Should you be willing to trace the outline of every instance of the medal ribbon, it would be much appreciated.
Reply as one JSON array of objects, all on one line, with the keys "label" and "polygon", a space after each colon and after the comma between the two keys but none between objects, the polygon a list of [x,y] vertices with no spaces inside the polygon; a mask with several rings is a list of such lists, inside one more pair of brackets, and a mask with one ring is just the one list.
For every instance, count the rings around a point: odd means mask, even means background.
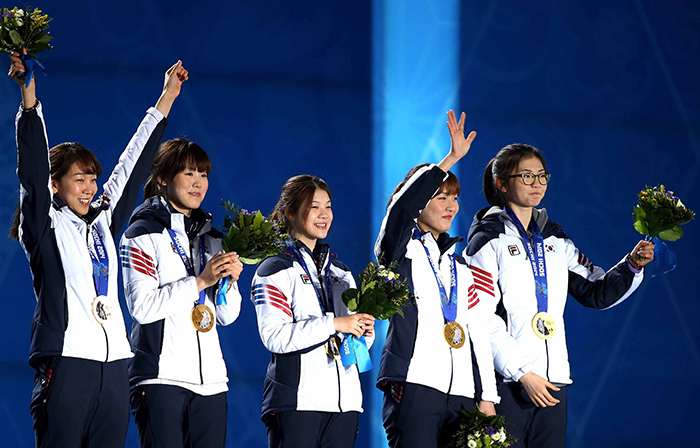
[{"label": "medal ribbon", "polygon": [[[287,247],[291,251],[295,258],[300,264],[311,282],[317,297],[323,315],[327,314],[327,309],[332,303],[332,294],[330,286],[330,260],[328,261],[325,272],[326,285],[327,307],[324,303],[322,293],[316,286],[308,268],[304,260],[303,254],[292,244],[288,242]],[[319,287],[321,287],[322,278],[319,278]]]},{"label": "medal ribbon", "polygon": [[[194,270],[193,266],[183,247],[180,243],[175,232],[171,229],[167,229],[171,239],[175,247],[185,266],[189,276],[196,276]],[[202,234],[200,237],[200,273],[203,271],[206,265],[205,254],[204,238]],[[199,292],[199,298],[198,305],[201,305],[205,303],[206,296],[205,289]]]},{"label": "medal ribbon", "polygon": [[438,273],[432,260],[428,249],[420,238],[420,232],[417,227],[414,230],[414,237],[420,241],[426,253],[427,258],[431,267],[437,282],[440,294],[442,310],[444,317],[447,322],[455,321],[457,316],[458,298],[457,294],[458,290],[455,256],[454,254],[449,258],[451,262],[451,285],[449,298],[441,278]]},{"label": "medal ribbon", "polygon": [[[340,351],[343,366],[348,366],[357,363],[359,372],[362,373],[372,369],[372,365],[364,336],[356,339],[353,335],[349,335],[344,338]],[[309,270],[300,251],[290,243],[287,246],[293,254],[302,267],[312,283],[322,312],[325,316],[327,309],[333,304],[330,282],[330,269],[331,263],[329,259],[325,269],[326,291],[327,304],[324,305],[321,292],[317,289]],[[319,286],[323,280],[319,277]]]},{"label": "medal ribbon", "polygon": [[93,226],[89,226],[88,228],[93,237],[94,249],[94,253],[88,246],[88,251],[90,255],[93,267],[93,275],[96,291],[98,296],[107,296],[108,290],[109,262],[105,246],[99,233]]},{"label": "medal ribbon", "polygon": [[505,212],[517,227],[524,245],[527,251],[533,272],[535,283],[535,291],[537,300],[538,312],[547,312],[548,306],[548,288],[546,270],[546,262],[544,254],[544,243],[542,233],[533,218],[530,223],[532,240],[518,218],[509,208],[505,207]]}]

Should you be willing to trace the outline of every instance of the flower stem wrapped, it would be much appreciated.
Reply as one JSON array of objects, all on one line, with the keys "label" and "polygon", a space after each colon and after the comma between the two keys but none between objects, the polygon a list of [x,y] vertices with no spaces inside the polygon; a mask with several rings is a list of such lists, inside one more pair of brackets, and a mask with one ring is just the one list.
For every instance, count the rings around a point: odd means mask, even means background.
[{"label": "flower stem wrapped", "polygon": [[669,241],[676,241],[684,235],[680,226],[694,220],[694,212],[686,208],[679,198],[671,191],[667,191],[663,184],[653,187],[647,187],[638,194],[638,204],[633,208],[634,226],[638,232],[651,238],[658,235],[661,239]]},{"label": "flower stem wrapped", "polygon": [[227,213],[224,219],[224,224],[222,228],[224,233],[222,244],[225,252],[237,252],[242,263],[251,265],[259,262],[267,256],[279,254],[284,248],[289,236],[281,232],[277,224],[272,221],[269,216],[263,216],[259,210],[251,212],[236,206],[228,201],[223,201],[222,205]]}]

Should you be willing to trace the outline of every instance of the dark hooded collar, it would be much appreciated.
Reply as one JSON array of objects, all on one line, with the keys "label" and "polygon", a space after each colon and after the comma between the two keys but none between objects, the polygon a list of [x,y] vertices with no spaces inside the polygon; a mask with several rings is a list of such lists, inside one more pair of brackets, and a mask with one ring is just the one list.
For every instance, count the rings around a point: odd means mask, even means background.
[{"label": "dark hooded collar", "polygon": [[[130,224],[142,219],[147,220],[155,220],[161,223],[165,228],[172,229],[172,219],[175,214],[182,214],[176,210],[163,198],[159,196],[154,196],[147,199],[135,209],[129,221]],[[190,217],[183,216],[185,230],[190,241],[199,234],[207,222],[213,222],[212,215],[201,208],[193,210]]]},{"label": "dark hooded collar", "polygon": [[293,245],[299,252],[303,251],[307,253],[311,256],[318,267],[323,267],[325,264],[330,252],[330,247],[328,244],[317,242],[313,250],[309,249],[304,243],[297,239],[293,241]]}]

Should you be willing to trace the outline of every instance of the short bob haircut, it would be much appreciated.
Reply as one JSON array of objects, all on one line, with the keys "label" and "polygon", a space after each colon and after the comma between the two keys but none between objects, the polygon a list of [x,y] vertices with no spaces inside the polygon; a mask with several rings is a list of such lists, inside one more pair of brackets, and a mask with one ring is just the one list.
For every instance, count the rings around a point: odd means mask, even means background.
[{"label": "short bob haircut", "polygon": [[211,162],[209,157],[203,149],[195,143],[182,138],[176,138],[165,142],[161,145],[155,157],[152,169],[152,173],[144,187],[144,199],[159,195],[164,195],[164,191],[162,187],[161,182],[169,183],[179,173],[188,169],[194,170],[208,174],[211,172]]},{"label": "short bob haircut", "polygon": [[[434,197],[440,194],[454,195],[459,196],[461,192],[461,187],[458,178],[450,171],[448,171],[448,177],[442,184],[439,190],[435,193]],[[411,177],[419,170],[430,165],[431,164],[425,163],[413,167],[407,174],[403,181],[398,184],[391,196],[387,205],[387,210],[397,192],[401,190]]]}]

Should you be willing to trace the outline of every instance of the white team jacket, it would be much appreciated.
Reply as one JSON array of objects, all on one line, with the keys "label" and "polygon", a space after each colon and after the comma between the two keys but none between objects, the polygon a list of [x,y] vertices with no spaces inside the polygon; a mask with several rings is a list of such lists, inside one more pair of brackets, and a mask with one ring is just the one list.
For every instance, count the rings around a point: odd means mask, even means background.
[{"label": "white team jacket", "polygon": [[[32,328],[30,364],[35,365],[40,358],[59,355],[103,362],[108,362],[132,357],[118,298],[118,259],[113,237],[121,230],[136,202],[135,195],[148,174],[153,158],[168,122],[156,108],[150,108],[103,187],[103,195],[91,204],[91,209],[84,217],[80,217],[58,199],[53,197],[48,156],[48,144],[41,104],[34,111],[19,111],[16,119],[20,186],[20,198],[21,222],[19,232],[20,242],[30,263],[37,302]],[[93,277],[93,267],[89,251],[95,251],[91,228],[100,234],[109,262],[108,294],[105,303],[109,308],[110,317],[103,326],[93,317],[92,304],[97,294]]]},{"label": "white team jacket", "polygon": [[[324,346],[329,339],[336,334],[332,318],[351,314],[341,300],[343,290],[356,287],[351,271],[343,263],[331,259],[328,246],[318,243],[315,249],[321,268],[317,268],[311,252],[303,243],[297,242],[295,246],[302,255],[309,270],[310,278],[299,263],[289,251],[266,259],[261,262],[252,281],[251,300],[255,303],[259,333],[264,346],[273,354],[265,380],[262,413],[263,420],[268,414],[287,411],[362,412],[362,395],[358,370],[355,365],[344,367],[341,361],[333,361],[327,356]],[[323,314],[314,287],[322,283],[325,294],[329,285],[332,292],[332,307],[327,315]],[[373,342],[373,338],[367,338],[368,347]]]},{"label": "white team jacket", "polygon": [[[449,295],[451,279],[451,258],[461,237],[450,238],[446,233],[441,234],[437,242],[430,232],[417,231],[416,220],[446,178],[446,174],[435,164],[418,170],[393,198],[383,222],[375,247],[375,256],[384,257],[386,264],[397,262],[399,274],[407,280],[417,305],[404,306],[404,317],[395,314],[390,320],[389,330],[382,354],[382,359],[377,385],[381,390],[386,390],[388,382],[408,382],[433,388],[443,393],[499,403],[487,323],[491,309],[479,302],[471,272],[462,257],[456,256],[458,295],[457,321],[467,333],[468,340],[460,349],[449,347],[443,336],[444,319],[438,284],[425,252],[426,246]],[[481,388],[475,383],[478,376]]]},{"label": "white team jacket", "polygon": [[643,278],[643,273],[633,273],[624,259],[606,273],[587,259],[564,233],[559,225],[547,219],[546,209],[533,210],[533,216],[541,230],[544,239],[548,294],[548,312],[556,320],[556,334],[548,340],[539,339],[532,330],[532,319],[538,311],[533,272],[523,242],[515,225],[500,207],[493,207],[478,212],[470,229],[469,243],[463,254],[472,269],[480,299],[499,316],[490,321],[491,339],[495,368],[507,382],[518,381],[522,375],[531,371],[553,383],[563,385],[572,384],[566,342],[566,334],[563,316],[568,293],[586,307],[606,309],[621,303],[638,287]]},{"label": "white team jacket", "polygon": [[203,395],[227,391],[227,372],[220,346],[217,325],[230,325],[240,314],[241,299],[237,283],[233,283],[226,295],[227,304],[214,306],[217,285],[207,289],[205,303],[216,315],[216,324],[209,332],[198,332],[191,321],[191,312],[199,297],[196,278],[189,274],[171,239],[167,229],[171,228],[176,232],[178,240],[193,263],[196,276],[201,272],[200,239],[204,239],[206,261],[221,250],[221,232],[211,227],[211,215],[200,209],[193,211],[193,220],[200,223],[191,244],[185,229],[184,214],[172,213],[164,198],[151,197],[135,210],[128,228],[122,237],[120,251],[126,300],[133,322],[131,339],[135,356],[130,366],[130,381],[133,386],[143,383],[176,384]]}]

